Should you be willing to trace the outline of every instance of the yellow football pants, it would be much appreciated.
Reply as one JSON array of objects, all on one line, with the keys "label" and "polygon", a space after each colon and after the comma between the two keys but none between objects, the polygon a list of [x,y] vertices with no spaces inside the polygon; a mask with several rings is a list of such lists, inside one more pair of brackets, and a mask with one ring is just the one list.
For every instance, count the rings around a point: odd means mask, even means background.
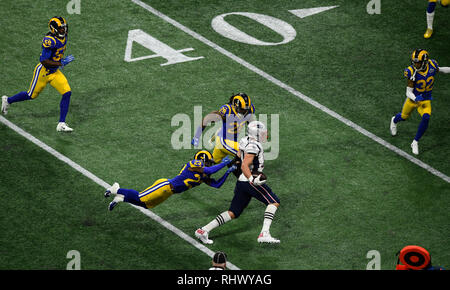
[{"label": "yellow football pants", "polygon": [[52,86],[62,95],[72,90],[71,89],[66,78],[62,72],[58,69],[56,72],[49,74],[49,70],[45,68],[40,62],[34,69],[33,78],[29,89],[26,93],[34,100],[42,91],[46,87],[48,83]]},{"label": "yellow football pants", "polygon": [[431,117],[431,102],[432,101],[428,100],[417,102],[413,102],[411,99],[407,98],[403,106],[401,114],[401,117],[406,120],[410,116],[412,111],[417,108],[418,113],[422,116],[426,113],[430,115]]},{"label": "yellow football pants", "polygon": [[222,159],[229,155],[233,157],[237,156],[237,154],[239,147],[239,143],[235,141],[224,139],[218,136],[216,136],[215,142],[215,146],[212,155],[215,163],[219,163],[223,160]]},{"label": "yellow football pants", "polygon": [[158,179],[149,187],[139,193],[139,197],[141,202],[145,203],[147,208],[153,208],[163,202],[170,197],[173,193],[168,179]]}]

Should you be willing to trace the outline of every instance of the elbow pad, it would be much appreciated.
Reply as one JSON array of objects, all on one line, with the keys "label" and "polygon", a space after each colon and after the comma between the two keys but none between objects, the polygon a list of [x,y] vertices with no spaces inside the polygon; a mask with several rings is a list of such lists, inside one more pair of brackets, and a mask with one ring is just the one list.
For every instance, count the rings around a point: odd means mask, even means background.
[{"label": "elbow pad", "polygon": [[413,88],[409,87],[407,87],[406,90],[406,96],[412,100],[413,101],[415,101],[416,97],[413,92]]},{"label": "elbow pad", "polygon": [[450,67],[439,67],[439,72],[446,73],[444,74],[450,73]]}]

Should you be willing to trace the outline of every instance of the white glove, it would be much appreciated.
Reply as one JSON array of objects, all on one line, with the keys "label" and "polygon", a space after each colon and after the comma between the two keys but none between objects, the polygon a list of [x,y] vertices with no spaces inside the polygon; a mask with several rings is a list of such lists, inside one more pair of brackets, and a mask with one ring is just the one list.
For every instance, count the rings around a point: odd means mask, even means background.
[{"label": "white glove", "polygon": [[266,183],[266,180],[260,180],[261,174],[259,175],[255,178],[253,175],[249,178],[249,182],[257,186],[264,185],[262,184]]}]

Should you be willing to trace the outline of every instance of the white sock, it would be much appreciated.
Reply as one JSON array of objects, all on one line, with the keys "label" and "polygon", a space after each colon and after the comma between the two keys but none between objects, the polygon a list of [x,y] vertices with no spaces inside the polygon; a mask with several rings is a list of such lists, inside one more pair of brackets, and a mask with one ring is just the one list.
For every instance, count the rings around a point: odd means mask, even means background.
[{"label": "white sock", "polygon": [[261,232],[269,232],[272,221],[274,217],[276,210],[277,212],[277,208],[275,205],[271,204],[269,204],[266,209],[264,214],[264,218],[263,225]]},{"label": "white sock", "polygon": [[120,194],[116,194],[116,196],[115,196],[113,201],[118,202],[123,202],[124,200],[124,195]]},{"label": "white sock", "polygon": [[205,226],[201,228],[204,230],[208,232],[209,232],[217,227],[221,226],[222,225],[231,220],[231,218],[227,210],[219,215],[213,220]]},{"label": "white sock", "polygon": [[427,11],[426,15],[427,21],[427,28],[432,30],[433,28],[433,23],[435,12],[429,13]]}]

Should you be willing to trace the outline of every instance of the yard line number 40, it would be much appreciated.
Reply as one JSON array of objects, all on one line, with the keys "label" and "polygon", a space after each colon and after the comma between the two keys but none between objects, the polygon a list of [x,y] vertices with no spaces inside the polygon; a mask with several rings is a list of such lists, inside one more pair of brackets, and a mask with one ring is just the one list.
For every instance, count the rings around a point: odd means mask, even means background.
[{"label": "yard line number 40", "polygon": [[[214,30],[222,36],[238,42],[245,43],[250,45],[267,46],[283,45],[294,40],[297,34],[295,29],[289,23],[274,17],[262,14],[246,12],[232,12],[219,15],[212,19],[211,25]],[[203,56],[193,57],[186,56],[182,53],[194,50],[194,48],[175,49],[164,43],[140,29],[129,30],[124,59],[127,62],[134,62],[152,58],[161,57],[167,61],[159,65],[164,66],[197,60],[204,58]],[[236,15],[249,18],[260,24],[265,26],[281,36],[283,41],[275,42],[268,42],[257,39],[240,30],[229,23],[224,19],[230,15]],[[287,10],[301,19],[313,15],[336,8],[337,6],[328,6],[326,7],[321,7],[291,10]],[[132,53],[133,45],[135,42],[153,52],[154,54],[133,58]]]}]

